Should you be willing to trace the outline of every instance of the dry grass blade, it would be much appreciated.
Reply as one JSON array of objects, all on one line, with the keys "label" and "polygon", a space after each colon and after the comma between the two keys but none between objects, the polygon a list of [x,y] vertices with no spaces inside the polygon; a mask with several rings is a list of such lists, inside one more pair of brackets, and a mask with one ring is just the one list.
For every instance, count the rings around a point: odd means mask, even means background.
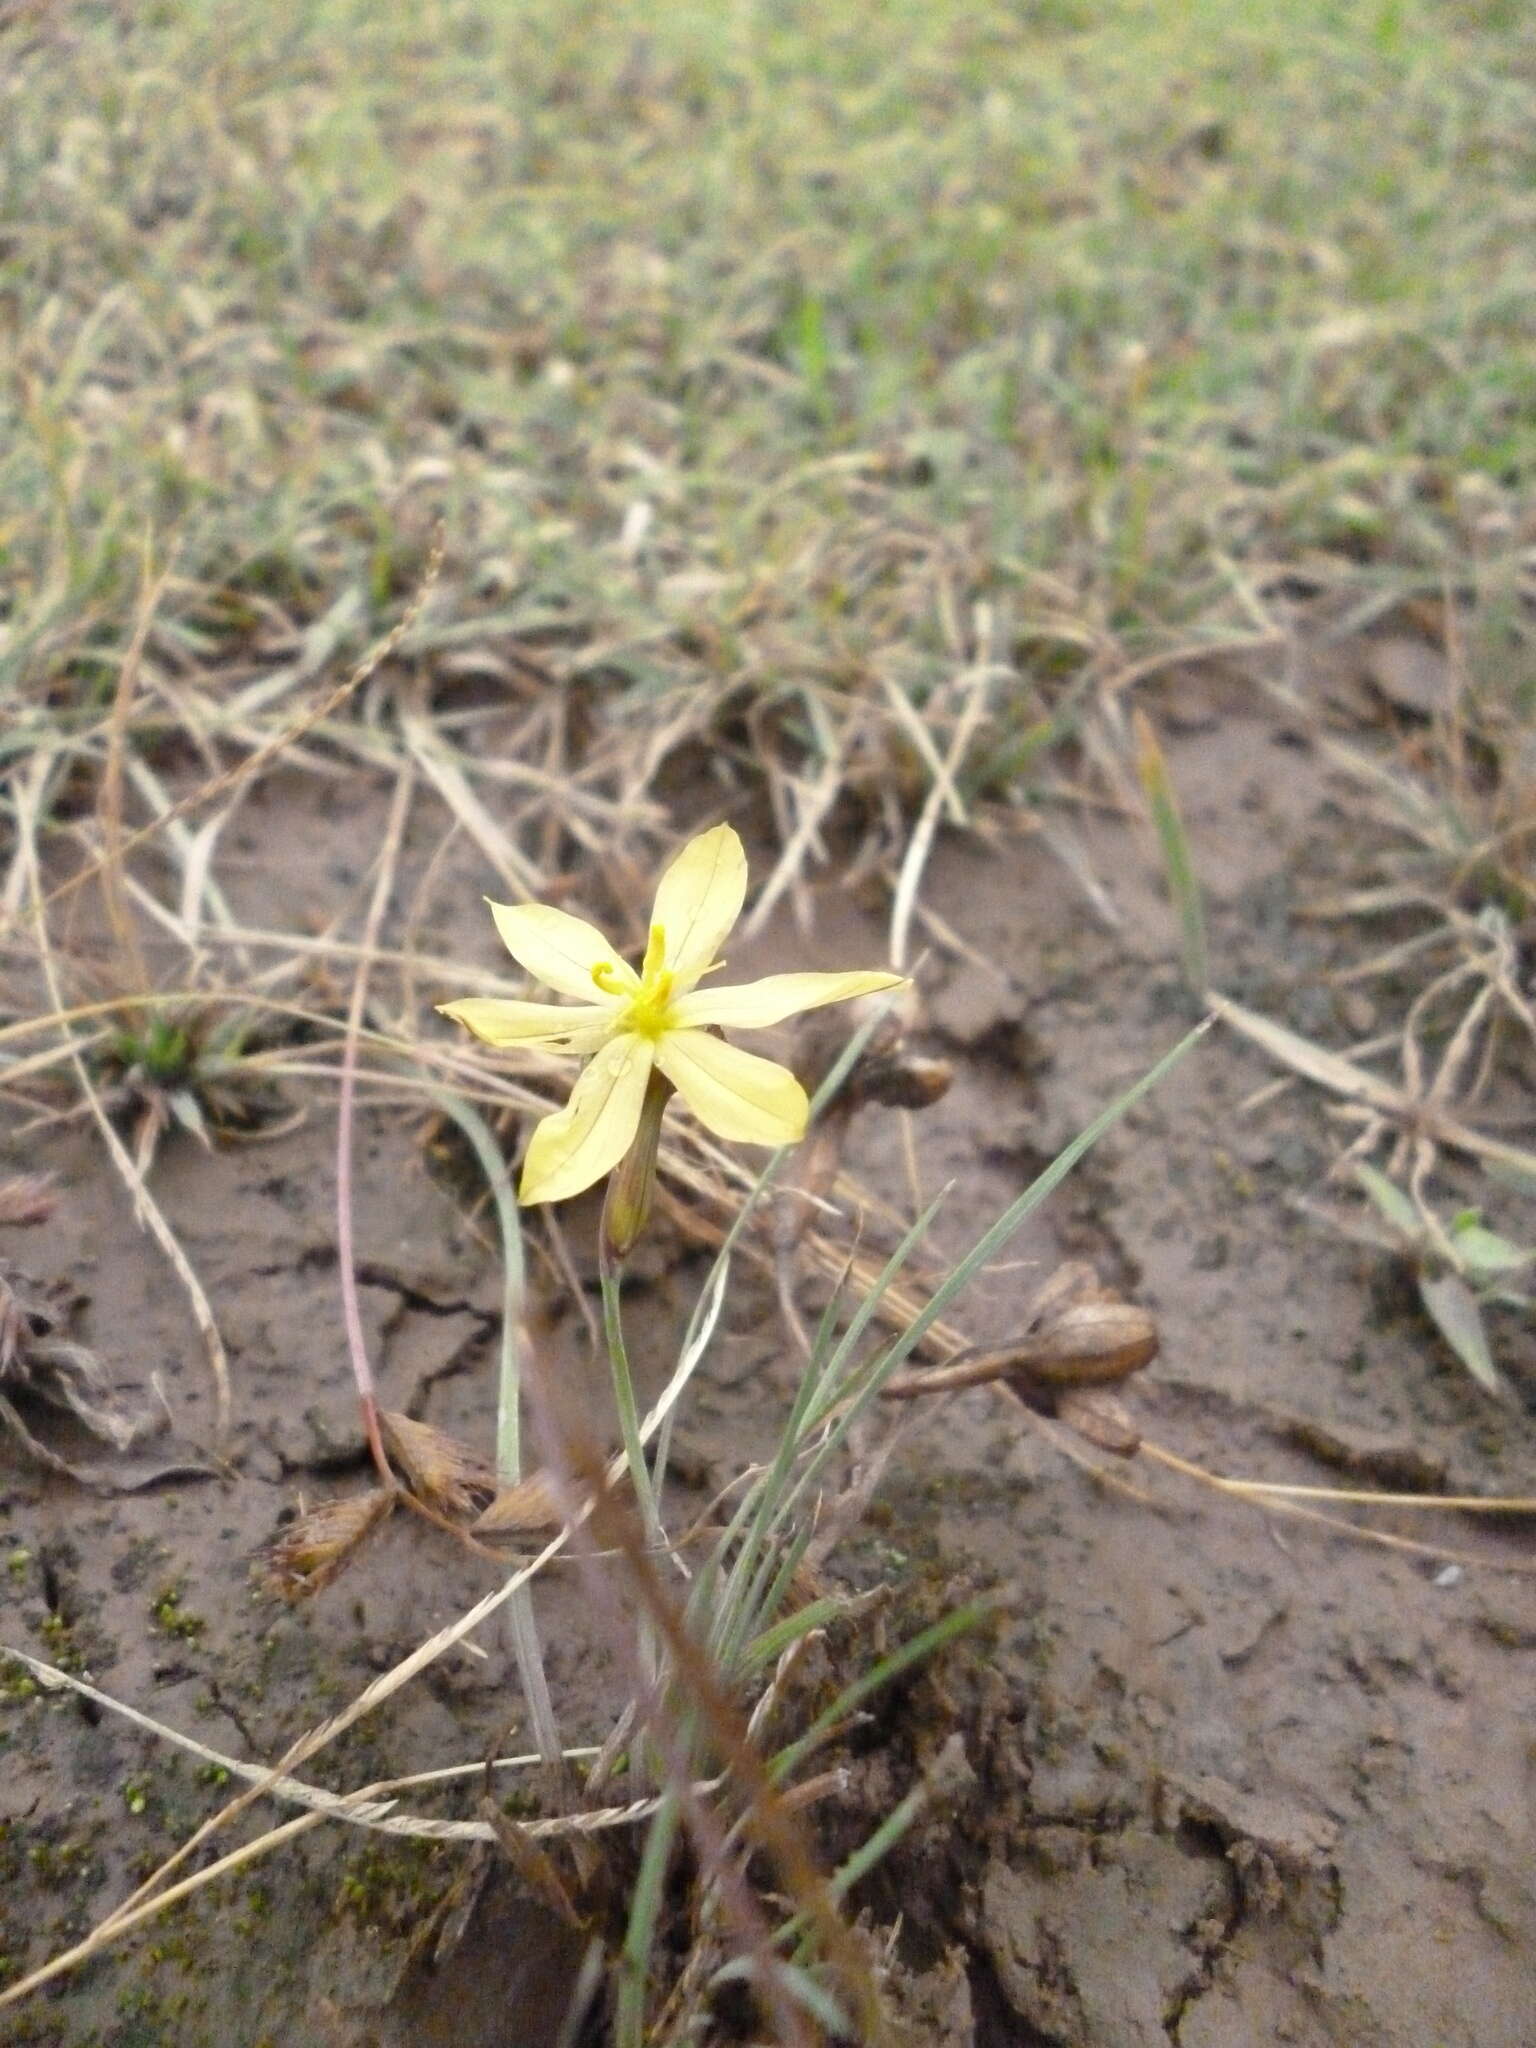
[{"label": "dry grass blade", "polygon": [[[279,1762],[198,1827],[125,1901],[78,1943],[0,1993],[0,2009],[18,2001],[33,1990],[76,1967],[161,1910],[220,1874],[240,1866],[327,1817],[325,1813],[309,1813],[163,1891],[164,1882],[209,1840],[245,1812],[285,1776],[293,1772],[390,1697],[451,1646],[473,1633],[566,1545],[564,1531],[526,1565],[371,1684],[344,1708],[291,1745]],[[371,1786],[345,1797],[362,1805],[388,1788]]]},{"label": "dry grass blade", "polygon": [[102,882],[108,917],[119,951],[121,969],[126,981],[136,992],[148,989],[149,979],[134,924],[124,901],[122,790],[127,730],[142,657],[152,621],[170,575],[168,569],[151,583],[146,542],[144,584],[131,637],[119,669],[109,725],[108,750],[98,806],[103,842]]},{"label": "dry grass blade", "polygon": [[1199,998],[1209,981],[1206,933],[1201,893],[1185,825],[1165,756],[1150,718],[1139,706],[1133,709],[1132,722],[1137,748],[1137,774],[1151,814],[1163,859],[1169,893],[1179,918],[1186,985]]},{"label": "dry grass blade", "polygon": [[[890,959],[897,969],[905,967],[910,930],[923,872],[942,815],[947,814],[956,825],[967,822],[956,782],[987,711],[990,684],[1015,678],[1010,667],[982,660],[957,682],[963,700],[947,752],[939,764],[913,830],[898,874],[891,915]],[[978,620],[978,638],[990,638],[990,607],[980,606],[977,611],[986,615],[985,622]]]},{"label": "dry grass blade", "polygon": [[[264,1794],[356,1826],[401,1838],[485,1843],[496,1839],[493,1828],[482,1821],[454,1821],[399,1812],[389,1797],[367,1804],[363,1792],[338,1793],[287,1775],[274,1778],[268,1768],[225,1753],[131,1706],[80,1677],[10,1645],[0,1644],[0,1656],[10,1656],[49,1689],[70,1691],[214,1767],[261,1789]],[[637,1824],[654,1814],[659,1801],[651,1797],[527,1822],[527,1835],[538,1840],[586,1835]],[[439,1767],[392,1781],[379,1792],[423,1789],[468,1781],[498,1772],[530,1770],[545,1763],[541,1755],[532,1753]],[[599,1753],[588,1745],[562,1752],[565,1763],[592,1761]],[[714,1782],[697,1788],[703,1793],[719,1788]]]},{"label": "dry grass blade", "polygon": [[[118,863],[172,823],[255,776],[283,754],[306,733],[332,716],[396,651],[422,613],[438,580],[443,560],[443,538],[439,532],[421,582],[402,617],[333,690],[252,753],[192,791],[164,813],[121,840],[110,857]],[[43,903],[45,909],[68,897],[104,870],[110,858],[105,852],[91,860],[48,894]],[[0,923],[0,939],[7,935],[14,922],[14,915]]]},{"label": "dry grass blade", "polygon": [[[843,791],[846,769],[844,753],[845,740],[840,738],[813,785],[800,794],[799,815],[780,857],[741,928],[744,937],[751,939],[762,931],[783,893],[794,890],[821,829]],[[806,923],[804,909],[800,906],[800,923]]]},{"label": "dry grass blade", "polygon": [[1536,1154],[1480,1132],[1437,1105],[1420,1099],[1341,1056],[1327,1051],[1286,1028],[1212,991],[1205,998],[1216,1015],[1283,1065],[1333,1093],[1364,1106],[1406,1130],[1526,1177],[1536,1177]]},{"label": "dry grass blade", "polygon": [[401,730],[413,760],[438,792],[454,817],[508,886],[524,899],[541,894],[541,880],[478,798],[461,768],[451,755],[426,713],[419,690],[403,700],[398,714]]},{"label": "dry grass blade", "polygon": [[[1363,1527],[1340,1516],[1327,1514],[1273,1489],[1256,1487],[1253,1482],[1221,1476],[1147,1439],[1141,1444],[1141,1455],[1225,1496],[1246,1501],[1249,1505],[1308,1523],[1345,1539],[1445,1562],[1524,1576],[1536,1576],[1536,1565],[1522,1560],[1494,1559],[1442,1545],[1421,1542],[1385,1531]],[[1409,1496],[1407,1505],[1439,1505],[1420,1496]],[[1348,1491],[1331,1497],[1350,1500]],[[1526,1512],[1524,1505],[1513,1511]]]}]

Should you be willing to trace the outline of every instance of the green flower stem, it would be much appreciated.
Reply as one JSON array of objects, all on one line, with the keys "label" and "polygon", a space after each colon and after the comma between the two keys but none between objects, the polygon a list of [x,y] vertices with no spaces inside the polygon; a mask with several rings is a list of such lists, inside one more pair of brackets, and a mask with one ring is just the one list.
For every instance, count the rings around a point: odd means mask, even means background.
[{"label": "green flower stem", "polygon": [[620,1303],[621,1267],[600,1238],[599,1263],[605,1335],[623,1446],[640,1509],[646,1542],[659,1551],[664,1541],[657,1504],[641,1438],[638,1412],[622,1326]]},{"label": "green flower stem", "polygon": [[[503,1484],[516,1483],[521,1477],[519,1333],[525,1287],[525,1266],[519,1217],[505,1159],[490,1127],[473,1106],[445,1090],[432,1089],[432,1098],[468,1140],[486,1177],[494,1200],[502,1242],[503,1280],[497,1439],[497,1471]],[[533,1733],[545,1763],[558,1767],[562,1751],[555,1710],[547,1679],[530,1588],[525,1586],[509,1596],[508,1627]]]}]

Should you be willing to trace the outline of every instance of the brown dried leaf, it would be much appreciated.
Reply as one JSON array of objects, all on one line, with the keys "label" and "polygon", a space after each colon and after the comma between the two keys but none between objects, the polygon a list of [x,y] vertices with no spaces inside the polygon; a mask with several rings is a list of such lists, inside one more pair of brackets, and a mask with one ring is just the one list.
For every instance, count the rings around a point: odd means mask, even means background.
[{"label": "brown dried leaf", "polygon": [[374,1528],[390,1514],[398,1497],[394,1489],[379,1487],[364,1494],[322,1502],[300,1516],[264,1554],[254,1574],[259,1591],[293,1602],[309,1598],[333,1581]]},{"label": "brown dried leaf", "polygon": [[380,1423],[386,1448],[418,1498],[450,1518],[463,1519],[478,1511],[497,1491],[496,1471],[483,1456],[440,1430],[397,1412],[381,1411]]}]

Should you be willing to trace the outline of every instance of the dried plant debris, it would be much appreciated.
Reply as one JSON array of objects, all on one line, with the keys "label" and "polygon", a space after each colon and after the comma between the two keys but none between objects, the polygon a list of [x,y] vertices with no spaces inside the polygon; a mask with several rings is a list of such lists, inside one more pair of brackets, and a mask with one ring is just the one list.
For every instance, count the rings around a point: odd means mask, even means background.
[{"label": "dried plant debris", "polygon": [[155,1411],[129,1403],[113,1386],[106,1369],[94,1352],[65,1335],[71,1305],[39,1289],[13,1268],[0,1267],[0,1431],[34,1463],[61,1476],[84,1479],[90,1476],[40,1440],[31,1430],[16,1401],[40,1403],[70,1416],[98,1440],[123,1453],[154,1428]]},{"label": "dried plant debris", "polygon": [[481,1454],[434,1427],[398,1412],[382,1411],[379,1419],[386,1449],[416,1498],[445,1516],[458,1521],[476,1514],[497,1494],[497,1477],[493,1466]]},{"label": "dried plant debris", "polygon": [[294,1603],[317,1594],[338,1576],[375,1528],[390,1514],[399,1497],[394,1488],[377,1487],[363,1494],[324,1501],[302,1512],[259,1560],[254,1575],[258,1590]]},{"label": "dried plant debris", "polygon": [[906,990],[894,1000],[885,995],[865,997],[836,1014],[818,1011],[807,1017],[798,1034],[793,1069],[810,1093],[819,1088],[836,1066],[848,1045],[850,1017],[856,1028],[883,1005],[889,1005],[840,1088],[836,1106],[850,1109],[870,1104],[915,1109],[931,1106],[949,1090],[953,1071],[947,1062],[915,1054],[909,1043],[916,998]]}]

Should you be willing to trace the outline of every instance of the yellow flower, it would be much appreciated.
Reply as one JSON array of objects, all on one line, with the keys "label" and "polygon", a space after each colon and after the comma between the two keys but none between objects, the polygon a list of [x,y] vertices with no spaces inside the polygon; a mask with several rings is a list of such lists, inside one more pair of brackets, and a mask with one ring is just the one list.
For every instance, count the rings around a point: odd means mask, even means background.
[{"label": "yellow flower", "polygon": [[564,1200],[594,1184],[619,1163],[635,1138],[652,1069],[669,1081],[705,1126],[722,1139],[776,1146],[803,1136],[809,1109],[804,1089],[788,1069],[714,1037],[710,1027],[762,1028],[812,1008],[896,987],[903,977],[883,971],[778,974],[738,987],[699,989],[743,906],[747,881],[746,857],[737,832],[724,824],[689,841],[664,874],[656,896],[644,959],[637,973],[589,923],[549,905],[490,905],[499,934],[517,962],[538,981],[578,1002],[573,1007],[496,998],[464,998],[438,1007],[493,1047],[539,1044],[590,1057],[565,1107],[540,1121],[528,1148],[519,1193],[524,1204]]}]

